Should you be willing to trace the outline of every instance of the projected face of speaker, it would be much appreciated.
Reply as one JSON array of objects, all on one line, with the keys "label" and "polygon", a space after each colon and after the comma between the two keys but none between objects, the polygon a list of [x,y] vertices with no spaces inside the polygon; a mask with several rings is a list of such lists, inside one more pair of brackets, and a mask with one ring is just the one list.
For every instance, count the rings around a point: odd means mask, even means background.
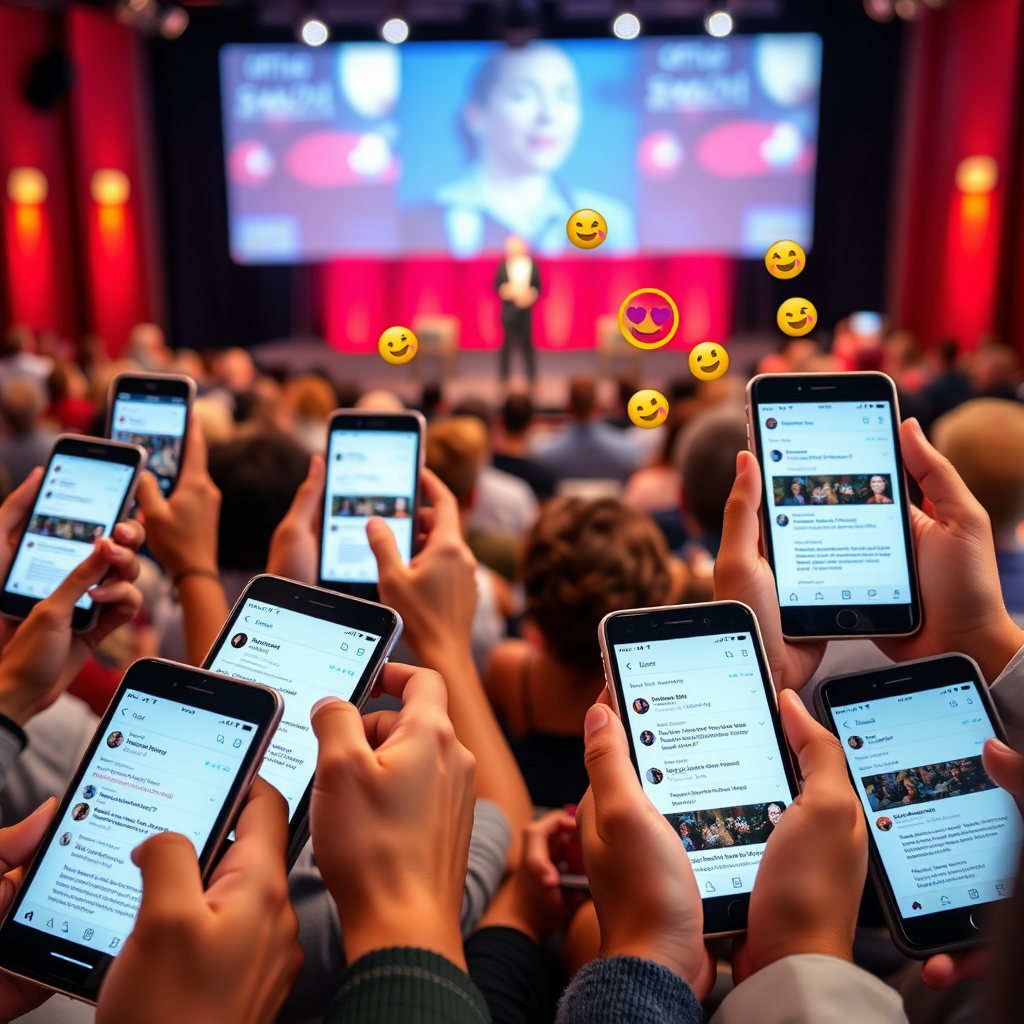
[{"label": "projected face of speaker", "polygon": [[478,155],[486,170],[518,174],[553,171],[562,165],[574,145],[581,118],[579,84],[575,67],[561,48],[547,45],[538,45],[516,50],[504,51],[497,56],[494,80],[486,86],[486,92],[470,102],[466,110],[466,124],[479,146]]}]

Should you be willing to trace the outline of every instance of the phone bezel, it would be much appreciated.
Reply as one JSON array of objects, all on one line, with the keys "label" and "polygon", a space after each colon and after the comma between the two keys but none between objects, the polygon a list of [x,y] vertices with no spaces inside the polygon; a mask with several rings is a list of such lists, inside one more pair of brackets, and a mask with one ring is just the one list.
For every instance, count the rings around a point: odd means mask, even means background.
[{"label": "phone bezel", "polygon": [[[764,468],[760,453],[762,447],[761,416],[758,410],[761,404],[815,404],[820,402],[885,401],[889,404],[894,443],[895,478],[899,493],[904,546],[911,596],[910,604],[829,605],[792,607],[783,601],[782,591],[776,582],[783,632],[787,638],[798,640],[896,636],[914,634],[923,624],[911,523],[910,503],[899,439],[900,416],[895,384],[886,374],[872,371],[838,374],[766,374],[755,376],[747,385],[748,443],[760,466],[763,484]],[[766,489],[761,504],[761,535],[767,560],[777,578],[769,517],[773,509]],[[838,619],[845,611],[856,615],[856,625],[849,628],[840,625]]]},{"label": "phone bezel", "polygon": [[[606,680],[615,710],[626,728],[631,760],[639,778],[639,766],[632,734],[624,710],[625,697],[614,651],[615,644],[644,642],[725,634],[735,631],[750,632],[783,767],[789,786],[789,805],[799,793],[796,774],[779,715],[776,694],[756,617],[747,605],[735,600],[618,611],[606,615],[598,627]],[[726,935],[743,931],[746,927],[750,892],[703,899],[705,935]]]},{"label": "phone bezel", "polygon": [[[355,409],[339,409],[332,413],[329,421],[325,458],[329,459],[331,435],[337,430],[360,430],[370,432],[394,432],[417,433],[418,439],[415,477],[413,491],[413,506],[410,512],[414,528],[411,554],[416,554],[416,535],[415,528],[421,503],[421,481],[425,460],[426,422],[422,414],[414,409],[401,412],[366,412]],[[323,556],[325,535],[331,518],[328,511],[330,469],[328,465],[325,479],[320,540],[317,565],[318,587],[377,602],[379,595],[377,583],[328,579],[323,577]]]},{"label": "phone bezel", "polygon": [[[223,627],[203,662],[203,668],[208,669],[225,643],[235,631],[235,624],[247,601],[252,600],[265,603],[340,625],[364,630],[382,636],[381,641],[352,692],[350,702],[361,710],[370,696],[373,686],[401,635],[403,625],[401,617],[395,610],[376,602],[297,582],[269,574],[262,574],[252,579],[239,597]],[[290,869],[309,838],[308,822],[313,782],[312,775],[289,823],[288,865]]]},{"label": "phone bezel", "polygon": [[[199,858],[204,883],[212,871],[216,855],[236,817],[283,712],[283,701],[273,689],[157,658],[136,660],[127,670],[78,767],[0,929],[0,969],[94,1004],[104,975],[114,957],[90,947],[21,924],[14,919],[42,861],[42,853],[52,845],[70,804],[77,799],[85,772],[112,723],[116,709],[129,689],[215,713],[253,722],[258,728]],[[49,956],[53,953],[94,964],[88,971],[74,966],[70,961]],[[48,970],[50,958],[58,962],[59,971]]]},{"label": "phone bezel", "polygon": [[178,470],[171,479],[171,484],[163,496],[168,497],[175,489],[187,446],[189,421],[197,391],[195,381],[186,375],[138,372],[127,372],[117,375],[111,383],[107,396],[107,412],[106,437],[112,440],[114,411],[118,392],[137,394],[185,398],[186,408],[185,426],[181,436],[181,446],[178,462]]},{"label": "phone bezel", "polygon": [[[118,522],[125,518],[132,506],[139,478],[146,461],[146,451],[139,446],[104,439],[84,438],[73,435],[61,435],[56,439],[47,462],[40,487],[26,521],[26,528],[19,539],[17,550],[12,558],[0,590],[0,614],[13,618],[24,619],[41,599],[13,593],[7,590],[8,581],[27,537],[27,525],[36,513],[37,506],[52,464],[60,456],[69,456],[134,466],[134,472],[125,493],[125,497],[109,532],[103,535],[108,538]],[[94,602],[90,608],[83,609],[76,606],[72,618],[72,631],[81,633],[93,627],[101,607]]]},{"label": "phone bezel", "polygon": [[[832,676],[820,681],[814,691],[815,708],[824,726],[841,739],[833,707],[942,688],[973,681],[996,737],[1006,743],[1007,737],[981,671],[974,659],[962,654],[945,654],[863,672]],[[912,918],[903,918],[876,843],[870,821],[864,811],[867,823],[871,872],[893,941],[903,954],[914,959],[923,959],[936,953],[970,949],[983,943],[991,923],[992,910],[1006,902],[999,899]],[[844,754],[849,777],[862,810],[861,794],[854,774]],[[971,922],[977,913],[978,923]]]}]

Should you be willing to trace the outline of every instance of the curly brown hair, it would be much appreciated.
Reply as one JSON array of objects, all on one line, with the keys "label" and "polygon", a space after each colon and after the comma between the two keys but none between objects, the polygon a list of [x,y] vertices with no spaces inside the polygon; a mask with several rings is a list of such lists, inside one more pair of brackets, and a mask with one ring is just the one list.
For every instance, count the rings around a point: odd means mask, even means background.
[{"label": "curly brown hair", "polygon": [[596,629],[604,615],[615,610],[664,604],[670,596],[672,581],[668,564],[669,554],[664,537],[651,519],[612,500],[560,499],[549,502],[527,536],[521,559],[521,575],[526,595],[526,615],[542,634],[549,652],[562,663],[581,668],[597,668],[601,662]]}]

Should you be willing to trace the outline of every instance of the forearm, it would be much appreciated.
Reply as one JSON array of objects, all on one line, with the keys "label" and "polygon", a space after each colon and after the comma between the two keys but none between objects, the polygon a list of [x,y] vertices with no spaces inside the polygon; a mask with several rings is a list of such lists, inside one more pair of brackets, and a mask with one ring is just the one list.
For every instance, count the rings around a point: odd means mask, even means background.
[{"label": "forearm", "polygon": [[518,765],[486,694],[468,647],[440,643],[421,646],[416,652],[424,666],[438,671],[445,679],[449,700],[448,712],[459,740],[476,758],[476,795],[491,801],[503,809],[511,828],[512,838],[508,862],[511,866],[519,862],[522,830],[533,818],[533,809],[529,794]]},{"label": "forearm", "polygon": [[183,614],[183,621],[189,665],[200,666],[217,637],[230,611],[221,581],[205,575],[188,575],[180,581],[177,588],[178,598]]}]

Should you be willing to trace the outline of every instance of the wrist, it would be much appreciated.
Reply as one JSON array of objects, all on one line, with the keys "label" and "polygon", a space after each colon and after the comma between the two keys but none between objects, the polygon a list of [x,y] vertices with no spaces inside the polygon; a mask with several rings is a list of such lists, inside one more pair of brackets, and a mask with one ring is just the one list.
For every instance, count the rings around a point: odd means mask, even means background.
[{"label": "wrist", "polygon": [[420,642],[408,638],[409,645],[413,650],[423,667],[435,670],[447,679],[448,674],[464,670],[475,670],[470,641],[468,637],[449,636],[435,636]]},{"label": "wrist", "polygon": [[346,962],[352,964],[361,957],[377,950],[399,947],[408,947],[424,949],[442,956],[463,970],[467,970],[460,927],[457,916],[445,914],[437,905],[417,907],[404,903],[393,907],[367,906],[359,913],[340,913]]},{"label": "wrist", "polygon": [[634,940],[627,939],[602,942],[600,949],[600,958],[605,959],[620,956],[630,956],[656,963],[666,968],[684,980],[692,989],[696,976],[696,971],[689,968],[687,960],[679,955],[681,951],[677,944],[670,941],[660,941],[644,938],[638,938]]},{"label": "wrist", "polygon": [[0,677],[0,714],[9,720],[21,730],[32,717],[35,702],[28,699],[24,692],[24,687],[13,684],[7,679]]},{"label": "wrist", "polygon": [[976,649],[968,652],[977,661],[985,679],[991,685],[997,679],[1012,659],[1024,644],[1024,631],[1013,622],[1009,615],[1005,615],[1003,622],[986,630],[979,636],[976,644],[971,645]]}]

